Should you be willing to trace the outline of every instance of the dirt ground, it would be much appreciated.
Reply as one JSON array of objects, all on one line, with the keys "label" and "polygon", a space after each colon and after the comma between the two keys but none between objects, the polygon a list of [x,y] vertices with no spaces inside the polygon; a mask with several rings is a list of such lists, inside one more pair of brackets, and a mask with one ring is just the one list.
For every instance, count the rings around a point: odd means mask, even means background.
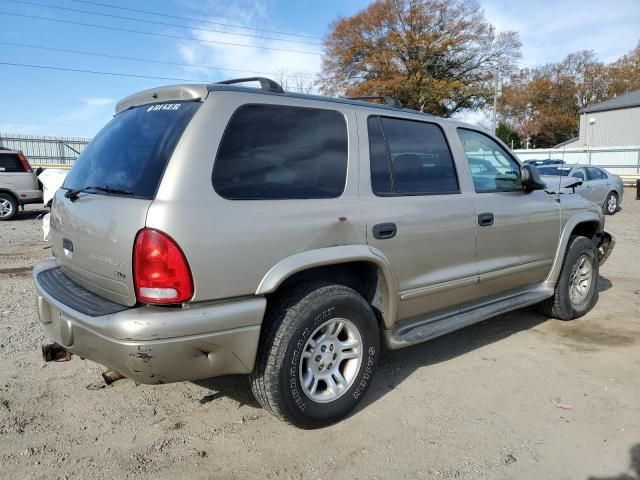
[{"label": "dirt ground", "polygon": [[599,304],[586,317],[572,322],[552,321],[531,310],[514,312],[409,349],[383,353],[377,376],[361,407],[343,423],[322,430],[301,431],[280,423],[257,406],[245,377],[231,376],[200,382],[154,386],[136,385],[126,378],[107,387],[101,382],[101,366],[77,358],[65,363],[43,364],[39,346],[46,341],[37,318],[29,269],[37,259],[49,253],[41,237],[40,211],[31,209],[12,222],[0,222],[0,284],[0,478],[277,478],[368,479],[372,478],[495,479],[640,479],[640,210],[633,191],[627,190],[623,211],[607,219],[607,229],[617,237],[616,250],[601,271]]}]

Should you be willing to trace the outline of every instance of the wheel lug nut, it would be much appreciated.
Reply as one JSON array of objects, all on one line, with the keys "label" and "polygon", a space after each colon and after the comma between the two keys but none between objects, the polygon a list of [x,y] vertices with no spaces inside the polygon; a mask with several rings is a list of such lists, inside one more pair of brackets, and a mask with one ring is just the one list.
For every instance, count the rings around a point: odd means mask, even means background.
[{"label": "wheel lug nut", "polygon": [[324,368],[324,364],[322,364],[319,366],[319,370],[322,371]]},{"label": "wheel lug nut", "polygon": [[324,345],[321,346],[321,351],[324,353],[326,350],[326,346]]},{"label": "wheel lug nut", "polygon": [[332,351],[334,350],[334,346],[332,343],[329,348],[331,352]]},{"label": "wheel lug nut", "polygon": [[331,362],[328,366],[329,369],[332,368],[333,364]]},{"label": "wheel lug nut", "polygon": [[319,355],[318,355],[315,357],[315,361],[318,362],[322,361],[321,360],[321,356]]},{"label": "wheel lug nut", "polygon": [[335,352],[333,355],[333,356],[334,361],[337,357],[337,355]]}]

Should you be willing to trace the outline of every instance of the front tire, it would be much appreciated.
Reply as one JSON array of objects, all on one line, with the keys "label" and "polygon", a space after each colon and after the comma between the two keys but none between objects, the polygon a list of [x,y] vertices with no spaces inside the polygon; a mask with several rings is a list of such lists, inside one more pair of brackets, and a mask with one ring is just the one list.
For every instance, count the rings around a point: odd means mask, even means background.
[{"label": "front tire", "polygon": [[369,387],[376,369],[379,352],[379,332],[376,318],[370,306],[360,294],[345,286],[321,282],[299,285],[276,301],[266,317],[254,371],[250,378],[253,392],[260,404],[278,418],[301,428],[318,428],[337,422],[349,414],[359,402]]},{"label": "front tire", "polygon": [[604,207],[604,213],[608,215],[613,215],[617,212],[618,208],[618,195],[614,192],[610,192],[607,196],[605,200]]},{"label": "front tire", "polygon": [[9,220],[15,217],[18,211],[18,204],[15,198],[10,194],[4,193],[0,193],[0,221],[4,221]]},{"label": "front tire", "polygon": [[563,320],[570,320],[581,317],[591,310],[597,299],[596,289],[599,272],[599,266],[594,243],[589,238],[579,236],[571,239],[565,257],[559,279],[556,285],[554,295],[540,304],[541,312],[546,316]]}]

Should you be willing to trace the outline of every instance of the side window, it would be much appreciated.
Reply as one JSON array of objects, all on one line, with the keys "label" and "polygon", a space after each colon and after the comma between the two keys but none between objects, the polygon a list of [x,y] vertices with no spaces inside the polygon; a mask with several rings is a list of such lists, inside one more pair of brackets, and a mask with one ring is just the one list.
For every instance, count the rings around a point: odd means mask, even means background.
[{"label": "side window", "polygon": [[234,200],[335,198],[340,196],[344,190],[346,179],[348,152],[347,126],[344,116],[337,111],[263,104],[249,104],[239,108],[231,118],[221,141],[213,169],[212,182],[217,193],[225,198]]},{"label": "side window", "polygon": [[488,136],[480,132],[459,127],[458,132],[463,145],[470,168],[476,192],[507,191],[521,189],[520,166],[499,144]]},{"label": "side window", "polygon": [[587,170],[589,175],[589,179],[592,180],[597,180],[606,179],[607,177],[605,173],[601,170],[597,168],[593,167],[587,167]]},{"label": "side window", "polygon": [[574,170],[572,174],[570,175],[573,177],[575,177],[583,181],[586,181],[586,172],[584,168],[581,168]]},{"label": "side window", "polygon": [[9,154],[11,153],[4,154],[0,153],[0,173],[10,173],[23,172],[25,171],[23,167],[17,154]]},{"label": "side window", "polygon": [[373,192],[377,195],[416,195],[458,193],[459,189],[453,158],[443,132],[437,124],[395,118],[372,116],[368,119],[371,170],[371,180]]}]

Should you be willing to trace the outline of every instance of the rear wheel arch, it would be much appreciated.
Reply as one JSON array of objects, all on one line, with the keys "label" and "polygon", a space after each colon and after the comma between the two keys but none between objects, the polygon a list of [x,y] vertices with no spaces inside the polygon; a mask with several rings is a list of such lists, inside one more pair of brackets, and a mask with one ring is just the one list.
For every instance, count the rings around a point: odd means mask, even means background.
[{"label": "rear wheel arch", "polygon": [[283,293],[301,284],[322,281],[347,286],[361,295],[373,309],[381,328],[389,328],[395,323],[397,303],[397,292],[394,279],[387,261],[366,246],[348,246],[344,247],[330,247],[297,254],[278,263],[265,275],[256,291],[256,295],[266,295],[268,302],[267,309]]}]

